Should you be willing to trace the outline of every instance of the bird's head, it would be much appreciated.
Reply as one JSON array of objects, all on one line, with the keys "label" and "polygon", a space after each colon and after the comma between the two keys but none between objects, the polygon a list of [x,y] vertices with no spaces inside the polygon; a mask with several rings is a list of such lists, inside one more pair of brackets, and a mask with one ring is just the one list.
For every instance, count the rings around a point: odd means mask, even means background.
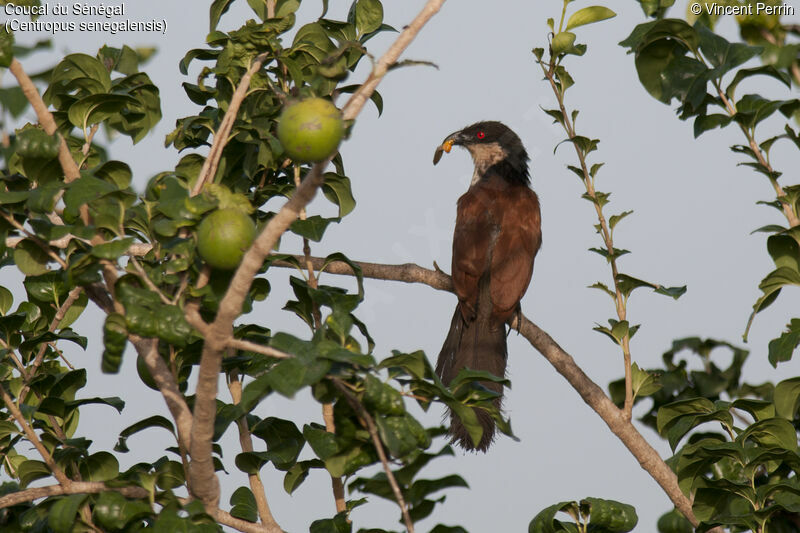
[{"label": "bird's head", "polygon": [[529,183],[528,155],[519,137],[509,128],[500,122],[496,121],[483,121],[468,126],[448,136],[436,150],[433,161],[434,165],[438,163],[444,152],[450,152],[453,146],[462,146],[470,152],[478,172],[482,174],[491,169],[511,180]]}]

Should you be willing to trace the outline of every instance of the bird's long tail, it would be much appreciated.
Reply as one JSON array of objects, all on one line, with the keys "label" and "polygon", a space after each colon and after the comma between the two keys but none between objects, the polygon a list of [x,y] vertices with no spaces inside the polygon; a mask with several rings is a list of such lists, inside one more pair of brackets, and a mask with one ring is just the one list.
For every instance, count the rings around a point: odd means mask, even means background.
[{"label": "bird's long tail", "polygon": [[[447,337],[438,358],[436,370],[437,374],[447,386],[462,368],[486,371],[498,377],[505,377],[507,351],[505,325],[501,323],[492,324],[488,317],[479,316],[470,321],[464,319],[460,303],[456,308]],[[474,409],[479,422],[483,428],[483,436],[476,447],[458,416],[451,412],[449,433],[452,437],[452,441],[467,450],[486,451],[494,439],[496,423],[488,413],[481,409]],[[493,382],[483,382],[484,387],[502,394],[503,385]],[[501,408],[502,396],[495,399],[495,406]]]}]

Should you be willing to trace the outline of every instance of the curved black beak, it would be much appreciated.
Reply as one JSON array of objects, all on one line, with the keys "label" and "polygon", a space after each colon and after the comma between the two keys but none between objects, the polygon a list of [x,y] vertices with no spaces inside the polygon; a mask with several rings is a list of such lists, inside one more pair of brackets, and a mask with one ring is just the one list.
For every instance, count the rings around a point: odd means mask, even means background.
[{"label": "curved black beak", "polygon": [[445,138],[441,145],[437,147],[434,155],[433,162],[434,166],[438,163],[442,156],[444,152],[449,153],[453,145],[462,145],[461,130],[452,134]]}]

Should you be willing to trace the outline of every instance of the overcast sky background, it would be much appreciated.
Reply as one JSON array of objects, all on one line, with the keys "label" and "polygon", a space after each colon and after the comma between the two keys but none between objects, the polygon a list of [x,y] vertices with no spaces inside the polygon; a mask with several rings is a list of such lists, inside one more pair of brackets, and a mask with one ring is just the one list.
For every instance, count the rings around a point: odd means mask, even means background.
[{"label": "overcast sky background", "polygon": [[[624,374],[620,351],[591,327],[615,315],[610,298],[587,287],[596,281],[611,282],[606,261],[586,249],[600,245],[593,206],[580,198],[584,188],[564,165],[577,163],[569,144],[552,153],[564,134],[538,107],[556,108],[555,100],[529,50],[546,44],[546,18],[560,16],[561,1],[524,2],[449,1],[422,31],[403,57],[435,62],[441,68],[415,67],[390,72],[379,88],[386,104],[382,118],[369,103],[341,149],[358,206],[340,225],[330,227],[322,244],[311,243],[314,256],[341,250],[353,259],[387,263],[414,262],[430,268],[434,261],[449,271],[456,200],[467,188],[473,167],[466,151],[454,150],[434,169],[432,153],[446,135],[478,120],[502,120],[519,134],[531,155],[532,184],[542,203],[543,241],[530,287],[522,303],[525,314],[554,337],[602,388]],[[598,190],[613,193],[605,214],[636,210],[615,231],[615,246],[633,251],[619,262],[622,273],[670,286],[688,284],[688,292],[678,301],[639,289],[629,301],[629,321],[643,324],[632,343],[633,359],[642,367],[657,367],[673,339],[696,335],[742,344],[741,337],[762,277],[772,269],[763,234],[749,235],[758,226],[785,222],[778,212],[754,203],[775,198],[766,178],[736,164],[741,159],[727,147],[745,141],[733,127],[693,139],[691,123],[677,121],[673,109],[652,99],[638,82],[632,59],[618,44],[644,17],[636,1],[604,2],[620,15],[609,21],[576,29],[578,41],[589,45],[588,54],[565,63],[577,83],[567,94],[567,109],[581,109],[576,131],[602,141],[589,162],[606,162],[597,179]],[[519,442],[501,436],[487,454],[462,454],[432,462],[421,477],[460,473],[473,488],[446,491],[447,501],[417,528],[425,532],[438,523],[462,525],[472,532],[524,531],[534,514],[554,503],[592,496],[616,499],[636,506],[640,519],[637,531],[655,531],[656,518],[672,507],[663,492],[560,375],[520,336],[509,337],[509,376],[513,387],[504,400]],[[153,134],[134,147],[126,137],[111,143],[110,155],[131,165],[137,192],[157,172],[172,169],[180,155],[162,144],[178,118],[201,111],[185,97],[181,82],[195,82],[202,62],[195,62],[188,77],[180,76],[176,65],[188,49],[203,47],[208,29],[207,1],[126,1],[127,18],[134,20],[166,19],[167,33],[73,33],[56,35],[53,53],[42,53],[22,62],[31,73],[71,51],[94,55],[101,45],[158,46],[158,53],[144,68],[161,91],[163,118]],[[422,286],[367,280],[366,300],[357,311],[378,343],[375,352],[382,359],[393,350],[424,350],[433,363],[446,333],[456,300],[453,295]],[[91,339],[87,352],[66,348],[72,363],[87,368],[90,385],[81,396],[120,396],[128,402],[122,416],[106,407],[85,406],[79,432],[95,441],[92,451],[111,450],[120,430],[148,415],[167,412],[160,394],[143,387],[135,373],[135,353],[129,345],[122,372],[117,377],[99,374],[102,314],[92,305],[74,328]],[[335,513],[327,472],[315,471],[291,497],[282,488],[283,475],[267,465],[262,472],[275,518],[286,531],[305,531],[312,521]],[[792,317],[799,293],[791,288],[755,320],[747,347],[752,353],[745,369],[747,382],[778,381],[800,373],[798,359],[773,370],[766,360],[767,344]],[[276,330],[307,336],[305,324],[281,307],[290,296],[287,271],[269,272],[273,293],[248,319]],[[293,401],[271,396],[258,407],[256,415],[290,418],[298,424],[322,420],[319,406],[305,393]],[[165,431],[154,429],[130,438],[131,453],[119,457],[123,469],[174,444]],[[396,505],[380,503],[357,509],[352,516],[356,527],[400,528]],[[223,439],[228,475],[221,473],[224,509],[234,488],[248,483],[232,462],[240,447],[233,425]],[[412,20],[424,0],[384,1],[385,21],[399,29]],[[771,157],[785,184],[797,183],[798,152],[778,143]],[[221,19],[220,30],[235,29],[253,15],[243,0]],[[746,81],[738,93],[762,91],[774,97],[790,97],[783,85]],[[299,25],[319,17],[322,2],[306,0],[298,14]],[[21,275],[7,267],[0,272],[1,283],[21,294]],[[387,32],[369,42],[369,51],[378,57],[395,38]],[[758,128],[760,141],[781,131],[783,122],[774,118]],[[333,0],[327,17],[344,19],[350,3]],[[333,215],[335,209],[323,197],[310,205],[309,212]],[[641,430],[665,458],[670,448],[651,431]],[[280,251],[301,253],[299,238],[286,236]],[[735,21],[723,18],[718,30],[735,39]],[[351,279],[325,275],[322,282],[355,286]],[[44,34],[17,34],[18,43],[31,44]],[[361,82],[368,74],[365,60],[349,83]],[[728,366],[729,353],[714,353],[717,365]],[[434,408],[424,419],[434,425],[443,414]],[[678,2],[672,15],[684,16],[686,2]],[[571,4],[570,11],[593,4],[581,1]],[[788,1],[798,12],[799,0]],[[301,458],[312,457],[307,446]],[[90,20],[71,16],[59,20]],[[2,85],[14,83],[7,74]]]}]

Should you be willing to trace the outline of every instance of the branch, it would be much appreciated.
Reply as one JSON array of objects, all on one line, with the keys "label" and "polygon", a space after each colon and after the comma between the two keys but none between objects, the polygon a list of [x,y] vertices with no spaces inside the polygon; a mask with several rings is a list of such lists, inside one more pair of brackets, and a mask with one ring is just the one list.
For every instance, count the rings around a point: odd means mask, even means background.
[{"label": "branch", "polygon": [[[9,67],[9,69],[16,79],[26,98],[32,106],[37,116],[38,121],[49,135],[53,135],[57,133],[57,126],[52,114],[48,109],[41,97],[34,83],[26,73],[17,59],[13,59]],[[70,152],[65,139],[61,137],[58,154],[58,159],[63,171],[65,175],[65,182],[70,183],[80,177],[80,172],[77,165]]]},{"label": "branch", "polygon": [[[314,197],[317,190],[324,182],[323,171],[329,162],[330,158],[314,166],[292,196],[269,222],[246,253],[231,282],[220,304],[216,318],[210,326],[203,348],[198,375],[191,442],[190,485],[193,494],[205,504],[207,509],[217,507],[219,499],[219,483],[214,470],[211,441],[214,427],[218,379],[225,342],[231,335],[233,322],[241,313],[243,303],[255,276],[279,238],[296,219],[300,212]],[[378,62],[367,80],[351,97],[343,109],[343,117],[348,121],[356,117],[390,66],[395,63],[401,54],[431,17],[438,12],[445,0],[429,0],[420,13],[401,33],[395,42]]]},{"label": "branch", "polygon": [[[542,70],[558,102],[562,118],[561,124],[572,143],[579,161],[587,196],[591,198],[595,208],[599,223],[601,236],[608,252],[608,260],[611,270],[614,289],[614,298],[617,315],[620,321],[627,321],[626,300],[623,296],[618,278],[619,271],[618,269],[613,241],[613,234],[605,217],[602,204],[598,201],[594,183],[594,179],[587,166],[585,153],[574,140],[576,136],[574,124],[570,119],[564,103],[563,90],[559,90],[554,77],[556,63],[551,51],[551,60],[549,64],[549,68],[545,68],[545,63],[539,62]],[[629,421],[632,417],[632,411],[634,400],[632,385],[632,375],[630,345],[630,333],[626,333],[621,340],[620,345],[623,353],[625,394],[623,413]],[[562,9],[562,22],[565,13]]]},{"label": "branch", "polygon": [[[82,286],[77,286],[70,291],[67,298],[57,311],[49,326],[49,331],[54,332],[66,314],[69,309],[77,300],[83,290]],[[51,343],[43,343],[35,357],[32,367],[25,375],[25,384],[18,395],[20,403],[24,403],[30,388],[29,385],[43,361],[47,346]]]},{"label": "branch", "polygon": [[[51,496],[74,494],[93,494],[112,491],[117,492],[128,498],[144,499],[149,496],[148,490],[140,487],[111,487],[101,482],[71,482],[70,486],[54,485],[27,489],[9,494],[0,497],[0,509]],[[239,519],[220,509],[216,509],[211,516],[219,523],[234,528],[245,533],[279,533],[281,530],[269,530],[258,524]],[[188,504],[190,500],[186,498],[178,498],[182,505]]]},{"label": "branch", "polygon": [[72,482],[55,462],[52,456],[44,446],[32,428],[27,422],[21,412],[14,403],[4,386],[0,383],[0,394],[7,408],[11,413],[20,428],[24,433],[29,441],[33,444],[46,464],[49,468],[53,475],[61,485],[68,487]]},{"label": "branch", "polygon": [[69,486],[55,485],[33,488],[28,489],[8,494],[4,496],[0,497],[0,508],[4,508],[47,497],[69,494],[90,494],[111,491],[118,492],[126,497],[141,499],[148,497],[148,491],[140,487],[110,487],[101,482],[77,482],[73,481]]},{"label": "branch", "polygon": [[[262,524],[270,531],[281,533],[282,531],[272,515],[266,496],[265,488],[258,472],[254,472],[248,476],[252,493],[256,502],[256,505]],[[243,452],[252,452],[253,448],[252,437],[249,428],[246,415],[236,420],[241,448]],[[229,388],[234,405],[240,404],[242,395],[242,383],[235,371],[231,375],[231,379],[229,383]]]},{"label": "branch", "polygon": [[401,510],[402,514],[408,533],[414,533],[414,525],[408,512],[407,506],[397,482],[389,465],[388,459],[385,453],[374,422],[371,416],[360,402],[347,388],[338,378],[332,378],[333,383],[343,394],[347,401],[363,420],[367,428],[379,457],[396,500]]},{"label": "branch", "polygon": [[235,122],[241,104],[247,94],[252,76],[261,69],[265,60],[270,56],[265,52],[256,57],[248,70],[242,77],[232,97],[228,108],[214,137],[213,143],[209,153],[205,160],[197,179],[191,191],[191,196],[195,196],[201,192],[206,183],[212,180],[216,173],[223,150],[228,141],[228,137]]},{"label": "branch", "polygon": [[179,446],[184,453],[190,449],[191,442],[192,414],[171,372],[158,352],[158,339],[143,338],[135,335],[128,335],[139,356],[143,359],[151,376],[159,389],[176,424]]},{"label": "branch", "polygon": [[[597,413],[637,460],[642,468],[658,483],[679,511],[695,526],[699,523],[693,513],[691,503],[678,486],[677,477],[619,408],[606,396],[602,389],[587,376],[570,355],[566,352],[545,332],[521,314],[518,319],[513,317],[509,325],[518,330],[551,364],[572,386],[586,403]],[[393,265],[353,262],[362,269],[363,276],[367,278],[425,284],[435,289],[453,292],[452,278],[442,272],[433,271],[414,264]],[[326,269],[329,273],[343,275],[354,275],[352,268],[346,263],[337,261],[329,264]],[[296,268],[290,263],[275,261],[272,266],[290,268]],[[315,265],[322,266],[326,260],[322,258],[311,258]]]}]

